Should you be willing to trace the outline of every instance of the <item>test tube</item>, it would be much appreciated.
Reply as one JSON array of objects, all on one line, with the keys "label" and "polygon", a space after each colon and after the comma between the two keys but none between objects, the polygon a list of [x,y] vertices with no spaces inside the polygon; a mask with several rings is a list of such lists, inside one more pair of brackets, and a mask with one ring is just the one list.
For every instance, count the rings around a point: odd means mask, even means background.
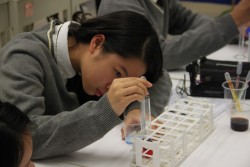
[{"label": "test tube", "polygon": [[238,42],[239,53],[234,57],[238,60],[241,60],[245,58],[244,48],[245,38],[245,28],[244,26],[240,26],[239,29],[239,44]]},{"label": "test tube", "polygon": [[[147,134],[151,126],[151,113],[150,98],[149,96],[145,96],[145,97],[141,102],[140,106],[141,112],[141,129],[144,135],[148,135]],[[141,78],[146,79],[143,75]]]},{"label": "test tube", "polygon": [[147,135],[150,129],[151,125],[151,113],[150,98],[149,96],[146,96],[141,102],[141,129],[144,135]]},{"label": "test tube", "polygon": [[237,90],[238,88],[240,79],[240,75],[242,71],[242,63],[240,60],[237,65],[236,74],[237,74],[236,81],[236,86],[235,84]]}]

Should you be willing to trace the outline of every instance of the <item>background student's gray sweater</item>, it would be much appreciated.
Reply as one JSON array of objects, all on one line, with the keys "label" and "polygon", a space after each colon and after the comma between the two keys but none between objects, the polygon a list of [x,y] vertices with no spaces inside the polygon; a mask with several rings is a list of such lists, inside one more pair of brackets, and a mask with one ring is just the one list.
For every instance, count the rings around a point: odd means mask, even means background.
[{"label": "background student's gray sweater", "polygon": [[158,6],[151,0],[102,0],[98,11],[98,15],[103,15],[111,12],[123,10],[129,10],[138,12],[146,16],[156,29],[159,35],[163,53],[164,61],[163,65],[165,69],[172,69],[180,67],[198,59],[200,57],[205,56],[220,48],[232,40],[238,34],[238,30],[230,15],[228,14],[215,19],[199,14],[195,14],[180,4],[179,0],[163,0],[165,2],[163,9]]},{"label": "background student's gray sweater", "polygon": [[[51,24],[39,30],[20,34],[3,47],[0,52],[0,100],[7,101],[15,105],[28,115],[35,124],[32,130],[33,144],[33,154],[32,159],[39,159],[69,153],[80,149],[94,142],[104,136],[111,129],[122,121],[113,111],[106,95],[102,97],[97,101],[90,101],[80,106],[77,96],[68,92],[64,84],[63,79],[57,66],[56,60],[53,48],[52,34],[55,33],[55,24]],[[167,103],[171,88],[171,82],[164,82],[170,78],[167,73],[158,81],[150,91],[150,96],[152,100],[152,111],[154,115],[159,115]],[[129,111],[139,106],[135,104],[130,106]]]}]

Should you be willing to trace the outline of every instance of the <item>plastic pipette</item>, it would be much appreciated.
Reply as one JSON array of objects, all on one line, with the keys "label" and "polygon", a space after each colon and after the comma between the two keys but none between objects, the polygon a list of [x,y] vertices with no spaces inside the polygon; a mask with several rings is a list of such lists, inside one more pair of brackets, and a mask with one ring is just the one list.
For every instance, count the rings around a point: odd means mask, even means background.
[{"label": "plastic pipette", "polygon": [[241,111],[241,109],[238,97],[236,93],[235,94],[235,90],[231,80],[230,74],[227,72],[225,74],[226,81],[227,81],[232,95],[233,99],[236,104],[236,107],[238,111]]},{"label": "plastic pipette", "polygon": [[237,74],[236,81],[236,86],[235,84],[237,90],[238,88],[240,79],[240,75],[242,71],[242,63],[240,60],[237,65],[236,74]]},{"label": "plastic pipette", "polygon": [[248,84],[249,81],[250,83],[250,70],[249,70],[245,79],[245,81],[242,87],[242,90],[239,94],[239,98],[241,98],[244,92],[245,89],[246,91]]}]

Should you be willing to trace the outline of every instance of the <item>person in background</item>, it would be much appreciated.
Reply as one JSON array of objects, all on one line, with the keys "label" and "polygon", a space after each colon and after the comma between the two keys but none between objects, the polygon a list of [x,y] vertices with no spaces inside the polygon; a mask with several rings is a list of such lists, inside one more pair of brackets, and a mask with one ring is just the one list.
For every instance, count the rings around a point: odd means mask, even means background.
[{"label": "person in background", "polygon": [[[84,147],[98,140],[114,127],[122,122],[122,114],[140,113],[138,101],[142,100],[147,94],[150,87],[150,96],[152,100],[153,115],[157,115],[162,112],[167,102],[169,93],[171,89],[171,82],[166,82],[170,76],[162,70],[162,54],[157,34],[152,26],[145,17],[135,12],[120,11],[91,19],[85,20],[84,14],[79,14],[75,17],[80,23],[72,21],[61,23],[55,20],[46,26],[34,31],[19,34],[3,47],[0,52],[0,97],[2,101],[7,101],[15,105],[27,114],[36,128],[32,129],[33,147],[32,159],[39,159],[71,153]],[[144,75],[148,80],[140,78]]]},{"label": "person in background", "polygon": [[242,0],[235,6],[231,12],[215,19],[201,14],[195,13],[181,5],[180,0],[128,0],[124,1],[114,0],[102,0],[99,7],[98,12],[99,16],[112,12],[122,10],[127,10],[137,12],[144,15],[152,24],[155,28],[159,36],[162,50],[164,63],[163,64],[164,68],[168,70],[175,69],[186,65],[204,56],[206,56],[229,43],[234,38],[239,34],[238,28],[244,25],[248,27],[250,22],[250,0]]},{"label": "person in background", "polygon": [[1,154],[0,159],[0,166],[3,167],[34,167],[34,166],[33,162],[29,159],[31,159],[32,151],[32,138],[30,132],[30,123],[31,125],[29,118],[16,107],[13,105],[6,102],[6,103],[0,101],[0,150]]}]

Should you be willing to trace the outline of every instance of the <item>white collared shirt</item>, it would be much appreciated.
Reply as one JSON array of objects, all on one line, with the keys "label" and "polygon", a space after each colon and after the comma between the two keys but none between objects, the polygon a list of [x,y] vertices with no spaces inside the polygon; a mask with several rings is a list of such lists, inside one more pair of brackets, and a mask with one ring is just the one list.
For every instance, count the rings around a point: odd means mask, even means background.
[{"label": "white collared shirt", "polygon": [[57,60],[57,64],[60,72],[62,76],[65,80],[65,84],[66,84],[66,80],[75,76],[76,73],[73,67],[72,66],[69,56],[68,43],[68,27],[71,22],[69,21],[59,25],[57,25],[55,30],[55,34],[52,36],[54,45],[55,56]]}]

